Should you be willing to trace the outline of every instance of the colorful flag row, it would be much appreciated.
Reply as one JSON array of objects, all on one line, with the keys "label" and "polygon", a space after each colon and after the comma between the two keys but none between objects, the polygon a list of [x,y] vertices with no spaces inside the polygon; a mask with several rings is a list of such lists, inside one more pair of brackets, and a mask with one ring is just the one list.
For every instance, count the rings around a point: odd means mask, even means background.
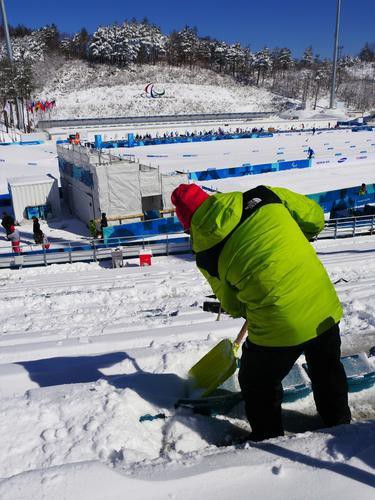
[{"label": "colorful flag row", "polygon": [[27,104],[27,108],[29,112],[33,113],[39,111],[44,111],[42,112],[48,111],[52,109],[56,106],[56,102],[54,98],[53,100],[44,100],[28,101]]}]

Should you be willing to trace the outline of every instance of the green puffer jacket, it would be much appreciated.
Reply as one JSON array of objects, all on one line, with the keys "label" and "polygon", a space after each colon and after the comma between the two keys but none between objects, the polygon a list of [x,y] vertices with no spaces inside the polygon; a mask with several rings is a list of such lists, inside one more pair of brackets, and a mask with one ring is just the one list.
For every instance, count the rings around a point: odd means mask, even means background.
[{"label": "green puffer jacket", "polygon": [[[293,346],[306,342],[327,330],[342,318],[342,309],[334,288],[322,264],[308,240],[317,235],[324,228],[324,217],[322,209],[313,201],[304,196],[283,188],[258,187],[277,199],[256,209],[239,225],[243,210],[243,195],[239,192],[215,194],[202,203],[193,215],[190,228],[193,250],[197,255],[197,265],[210,284],[225,311],[234,317],[248,318],[250,342],[263,346]],[[260,202],[260,198],[250,200],[249,208]],[[229,237],[220,249],[220,242],[232,232]],[[216,262],[216,272],[212,271],[212,262]],[[206,264],[201,259],[206,254]]]}]

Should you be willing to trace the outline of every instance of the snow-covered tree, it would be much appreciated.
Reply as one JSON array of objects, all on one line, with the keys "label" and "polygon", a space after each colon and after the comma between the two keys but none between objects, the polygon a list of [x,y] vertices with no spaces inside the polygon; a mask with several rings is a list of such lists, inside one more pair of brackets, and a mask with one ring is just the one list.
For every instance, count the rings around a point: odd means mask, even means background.
[{"label": "snow-covered tree", "polygon": [[217,44],[217,40],[213,40],[208,37],[198,39],[198,45],[196,51],[196,59],[198,64],[204,67],[212,67],[214,60],[215,49]]},{"label": "snow-covered tree", "polygon": [[127,22],[122,25],[105,26],[97,29],[92,38],[88,46],[88,51],[91,58],[96,61],[114,63],[120,65],[126,65],[132,62],[138,62],[142,63],[151,62],[155,62],[159,55],[165,53],[166,38],[157,27],[149,24],[141,24],[134,22]]},{"label": "snow-covered tree", "polygon": [[292,67],[293,65],[293,61],[291,51],[289,48],[284,47],[278,52],[277,57],[275,62],[280,70],[284,71]]},{"label": "snow-covered tree", "polygon": [[220,72],[224,71],[225,68],[227,63],[228,45],[224,42],[218,42],[215,47],[214,49],[213,58],[214,65],[216,69]]},{"label": "snow-covered tree", "polygon": [[[59,33],[55,25],[46,26],[32,32],[23,36],[11,37],[14,60],[27,59],[31,61],[38,61],[43,60],[47,54],[59,49]],[[0,47],[0,59],[7,56],[7,52],[5,42],[1,40]]]},{"label": "snow-covered tree", "polygon": [[16,61],[12,64],[6,59],[2,59],[0,66],[0,97],[4,100],[19,98],[29,98],[34,89],[34,79],[32,71],[32,65],[31,61],[27,59],[23,59]]},{"label": "snow-covered tree", "polygon": [[360,60],[366,62],[371,62],[375,61],[375,45],[374,43],[370,44],[367,42],[360,52],[359,55]]},{"label": "snow-covered tree", "polygon": [[165,54],[166,48],[167,37],[161,33],[160,28],[147,22],[147,18],[142,24],[138,25],[138,32],[136,36],[138,36],[140,40],[140,47],[138,57],[138,62],[143,63],[150,63],[154,64],[159,58]]},{"label": "snow-covered tree", "polygon": [[59,40],[60,36],[56,24],[51,24],[53,25],[48,25],[41,28],[36,32],[38,37],[41,39],[44,44],[47,51],[53,51],[59,49]]},{"label": "snow-covered tree", "polygon": [[228,46],[226,54],[226,59],[229,66],[229,71],[235,76],[239,68],[243,66],[246,60],[246,54],[245,50],[240,46],[242,45],[238,44],[233,44]]},{"label": "snow-covered tree", "polygon": [[272,67],[272,61],[270,51],[266,46],[264,49],[260,51],[255,53],[254,66],[257,71],[257,80],[256,84],[259,85],[261,75],[264,81],[265,74],[270,71]]},{"label": "snow-covered tree", "polygon": [[314,60],[313,50],[311,46],[310,46],[305,49],[305,50],[302,57],[301,62],[302,67],[307,68],[309,68],[313,66]]},{"label": "snow-covered tree", "polygon": [[68,56],[83,59],[87,58],[87,49],[90,37],[86,29],[83,28],[71,38],[65,38],[61,40],[61,48],[64,54]]},{"label": "snow-covered tree", "polygon": [[173,32],[169,38],[167,45],[168,57],[168,61],[174,61],[174,64],[181,65],[187,64],[191,67],[195,64],[199,50],[199,40],[196,28],[191,28],[187,26],[184,29],[178,32]]}]

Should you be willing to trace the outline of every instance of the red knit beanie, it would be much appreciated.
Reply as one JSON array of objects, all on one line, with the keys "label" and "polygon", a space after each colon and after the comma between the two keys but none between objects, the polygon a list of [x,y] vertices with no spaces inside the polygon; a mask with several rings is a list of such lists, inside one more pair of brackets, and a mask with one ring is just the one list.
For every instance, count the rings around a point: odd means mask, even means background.
[{"label": "red knit beanie", "polygon": [[173,191],[171,196],[171,200],[176,209],[176,215],[183,226],[185,230],[189,229],[192,216],[197,209],[209,196],[206,192],[204,192],[197,184],[182,184]]}]

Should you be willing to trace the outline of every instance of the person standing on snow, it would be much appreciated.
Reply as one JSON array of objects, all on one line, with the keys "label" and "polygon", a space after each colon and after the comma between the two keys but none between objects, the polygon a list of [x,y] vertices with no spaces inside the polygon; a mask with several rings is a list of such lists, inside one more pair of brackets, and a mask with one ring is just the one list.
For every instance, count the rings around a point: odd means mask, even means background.
[{"label": "person standing on snow", "polygon": [[102,216],[100,222],[100,227],[102,239],[104,236],[104,228],[107,227],[108,227],[108,223],[106,215],[106,213],[102,213]]},{"label": "person standing on snow", "polygon": [[6,212],[4,211],[3,213],[1,225],[3,226],[6,232],[6,236],[8,237],[11,232],[10,228],[11,228],[12,225],[13,227],[15,222],[13,217]]},{"label": "person standing on snow", "polygon": [[12,225],[10,228],[10,233],[8,234],[8,238],[11,242],[12,247],[12,251],[15,253],[22,253],[22,250],[20,246],[20,235],[18,230]]},{"label": "person standing on snow", "polygon": [[47,236],[46,237],[45,233],[42,233],[42,247],[45,251],[46,250],[50,248],[50,243]]},{"label": "person standing on snow", "polygon": [[308,159],[311,159],[314,155],[315,154],[313,149],[310,147],[309,146],[307,153],[308,151]]},{"label": "person standing on snow", "polygon": [[33,230],[34,240],[36,244],[40,244],[41,242],[40,232],[41,234],[42,232],[40,226],[39,219],[35,216],[32,217],[33,223]]},{"label": "person standing on snow", "polygon": [[43,249],[49,249],[50,245],[49,241],[47,237],[42,231],[40,228],[34,235],[35,243],[37,244],[41,244]]},{"label": "person standing on snow", "polygon": [[178,217],[186,232],[190,232],[197,265],[209,283],[224,310],[232,316],[245,318],[248,322],[248,337],[243,346],[239,375],[239,382],[252,432],[249,439],[259,441],[284,434],[281,413],[283,392],[281,383],[301,354],[305,355],[317,410],[326,426],[350,423],[351,413],[348,405],[347,380],[340,358],[340,342],[339,323],[342,316],[342,308],[332,283],[309,241],[325,227],[323,210],[313,201],[304,196],[283,188],[259,186],[244,193],[239,192],[221,193],[210,196],[195,184],[182,184],[172,192],[171,199]]}]

